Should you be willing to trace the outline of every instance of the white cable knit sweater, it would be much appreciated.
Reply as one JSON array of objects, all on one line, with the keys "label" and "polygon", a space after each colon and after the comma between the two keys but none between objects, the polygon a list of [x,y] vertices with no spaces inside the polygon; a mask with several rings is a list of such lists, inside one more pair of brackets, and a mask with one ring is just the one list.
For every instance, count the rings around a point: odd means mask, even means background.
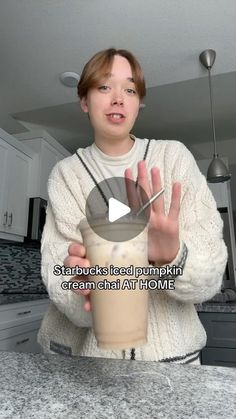
[{"label": "white cable knit sweater", "polygon": [[[173,182],[177,181],[181,182],[181,207],[179,220],[181,245],[178,254],[172,264],[179,259],[185,242],[189,251],[182,275],[175,279],[175,290],[163,291],[149,291],[148,343],[135,350],[135,360],[165,361],[183,363],[194,361],[206,343],[206,333],[198,317],[194,304],[208,300],[219,291],[227,260],[227,249],[222,237],[223,223],[210,190],[191,153],[180,141],[152,140],[146,159],[149,170],[154,166],[159,167],[164,188],[165,211],[169,210]],[[63,280],[70,280],[71,277],[55,276],[53,272],[53,265],[63,265],[68,252],[68,245],[74,241],[83,241],[77,227],[81,219],[85,217],[85,201],[94,185],[92,180],[76,155],[76,153],[55,164],[48,182],[48,191],[49,197],[46,221],[41,242],[42,264],[42,277],[50,297],[50,307],[43,320],[38,336],[38,341],[47,353],[56,352],[66,354],[99,357],[130,359],[130,348],[124,351],[118,350],[102,350],[97,347],[93,331],[91,314],[83,311],[84,297],[62,289],[60,285]],[[130,151],[122,156],[114,157],[106,155],[94,144],[78,151],[98,182],[112,176],[123,176],[125,168],[131,167],[135,179],[137,175],[137,162],[142,160],[148,139],[139,139],[134,137],[134,145]]]}]

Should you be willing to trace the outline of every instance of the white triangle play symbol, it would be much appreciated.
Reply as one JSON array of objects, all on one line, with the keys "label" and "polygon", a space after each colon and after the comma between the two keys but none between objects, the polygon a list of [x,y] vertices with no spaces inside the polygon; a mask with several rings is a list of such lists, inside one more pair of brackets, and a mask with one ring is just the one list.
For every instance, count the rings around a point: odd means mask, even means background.
[{"label": "white triangle play symbol", "polygon": [[126,205],[114,198],[110,198],[109,200],[108,217],[110,222],[113,222],[117,220],[127,214],[130,213],[131,209]]}]

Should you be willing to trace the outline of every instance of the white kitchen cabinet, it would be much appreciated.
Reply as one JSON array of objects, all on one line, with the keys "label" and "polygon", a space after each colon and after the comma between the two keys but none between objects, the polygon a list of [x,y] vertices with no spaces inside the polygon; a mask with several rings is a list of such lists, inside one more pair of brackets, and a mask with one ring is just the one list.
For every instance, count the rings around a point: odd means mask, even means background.
[{"label": "white kitchen cabinet", "polygon": [[0,139],[0,230],[5,231],[5,226],[7,223],[7,211],[6,207],[7,195],[7,190],[5,186],[6,185],[7,169],[7,159],[9,151],[9,145],[4,141]]},{"label": "white kitchen cabinet", "polygon": [[0,137],[0,219],[0,237],[5,239],[23,241],[23,237],[27,234],[28,211],[29,201],[28,197],[29,187],[29,175],[32,162],[32,158],[23,152],[9,144],[5,139]]},{"label": "white kitchen cabinet", "polygon": [[39,320],[43,317],[48,307],[49,303],[49,299],[42,299],[40,300],[36,300],[27,302],[6,304],[0,306],[0,330],[5,329],[12,327],[21,325],[21,324]]},{"label": "white kitchen cabinet", "polygon": [[56,163],[71,154],[45,131],[42,131],[44,138],[31,132],[12,136],[0,128],[0,239],[12,240],[22,242],[27,234],[28,220],[29,198],[34,197],[40,197],[46,200],[48,199],[47,190],[47,183],[50,172]]},{"label": "white kitchen cabinet", "polygon": [[15,135],[16,138],[25,144],[37,153],[37,158],[34,165],[33,171],[31,175],[31,197],[39,197],[48,200],[47,187],[47,182],[50,174],[53,168],[57,162],[72,154],[67,150],[44,130],[37,130],[33,131]]},{"label": "white kitchen cabinet", "polygon": [[43,300],[38,300],[13,304],[9,304],[0,306],[0,351],[32,352],[35,353],[42,352],[40,346],[37,342],[37,335],[43,318],[49,304],[49,299],[45,299]]},{"label": "white kitchen cabinet", "polygon": [[37,353],[43,352],[41,348],[37,341],[37,336],[39,328],[40,328],[41,320],[39,321],[33,322],[3,330],[0,330],[0,351],[26,352]]}]

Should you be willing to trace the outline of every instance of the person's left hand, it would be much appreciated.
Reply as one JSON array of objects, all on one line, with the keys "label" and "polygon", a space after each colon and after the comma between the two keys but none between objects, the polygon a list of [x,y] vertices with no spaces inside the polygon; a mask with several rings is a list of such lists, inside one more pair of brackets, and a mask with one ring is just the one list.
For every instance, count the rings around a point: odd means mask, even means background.
[{"label": "person's left hand", "polygon": [[[172,194],[169,212],[167,215],[165,214],[164,203],[164,193],[151,204],[150,212],[150,216],[148,228],[148,256],[149,262],[153,262],[159,266],[170,263],[176,256],[180,247],[179,234],[179,218],[181,191],[181,184],[177,182],[172,185]],[[138,163],[138,183],[145,192],[149,199],[162,189],[160,174],[159,170],[156,166],[151,169],[151,173],[152,187],[149,184],[145,160]],[[137,208],[137,203],[139,202],[138,195],[134,182],[126,182],[127,192],[129,204],[131,208]],[[132,172],[130,168],[125,170],[125,179],[133,180]]]}]

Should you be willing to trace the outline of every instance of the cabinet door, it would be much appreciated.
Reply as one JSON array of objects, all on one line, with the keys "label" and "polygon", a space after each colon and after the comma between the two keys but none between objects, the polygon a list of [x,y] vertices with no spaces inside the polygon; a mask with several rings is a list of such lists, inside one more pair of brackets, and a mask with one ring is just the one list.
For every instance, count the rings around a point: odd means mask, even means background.
[{"label": "cabinet door", "polygon": [[21,236],[22,237],[27,234],[28,208],[29,204],[28,191],[29,173],[31,158],[25,155],[23,152],[19,151],[10,145],[5,141],[0,139],[0,232],[6,233],[3,238],[7,239],[11,239],[10,235],[14,235],[13,237]]},{"label": "cabinet door", "polygon": [[0,306],[0,332],[5,329],[12,328],[27,323],[39,320],[43,318],[48,308],[49,304],[49,298],[44,300],[38,300],[26,302],[11,304],[4,305]]},{"label": "cabinet door", "polygon": [[206,331],[207,335],[207,347],[215,347],[232,348],[236,350],[236,313],[205,313],[201,312],[203,313],[198,313],[201,321]]},{"label": "cabinet door", "polygon": [[[231,200],[230,195],[230,185],[227,181],[223,183],[208,183],[208,186],[212,193],[215,199],[218,208],[223,207],[229,206],[229,201]],[[209,166],[211,162],[211,159],[201,159],[203,160],[198,160],[196,161],[200,170],[204,175],[206,178],[207,176],[207,171]],[[221,157],[226,166],[227,168],[228,166],[228,159],[225,157]]]},{"label": "cabinet door", "polygon": [[6,184],[7,180],[7,173],[9,154],[10,153],[9,148],[10,148],[8,144],[0,138],[0,231],[6,232],[8,221],[8,212],[7,205],[8,193],[8,189]]},{"label": "cabinet door", "polygon": [[40,321],[34,322],[20,326],[7,329],[0,331],[0,351],[26,352],[37,353],[42,352],[41,348],[37,341],[37,336],[40,326],[41,322]]},{"label": "cabinet door", "polygon": [[47,184],[49,176],[53,168],[57,162],[57,152],[54,148],[44,141],[42,145],[41,156],[40,180],[40,197],[44,199],[48,200],[47,188]]},{"label": "cabinet door", "polygon": [[9,215],[8,224],[9,229],[8,232],[17,235],[26,236],[27,232],[28,212],[29,203],[28,192],[29,173],[30,165],[30,158],[16,149],[10,153],[9,165],[8,170],[7,180],[8,196],[8,211]]},{"label": "cabinet door", "polygon": [[216,201],[217,205],[218,208],[223,207],[229,206],[229,200],[227,188],[228,186],[226,182],[224,183],[208,183],[208,185],[211,190],[214,197]]},{"label": "cabinet door", "polygon": [[20,334],[0,341],[0,351],[26,352],[35,353],[39,353],[41,352],[41,348],[39,344],[37,342],[37,337],[38,329],[32,331]]},{"label": "cabinet door", "polygon": [[211,365],[227,367],[236,367],[236,349],[222,348],[210,348],[207,347],[202,349],[201,355],[201,359],[202,365]]}]

